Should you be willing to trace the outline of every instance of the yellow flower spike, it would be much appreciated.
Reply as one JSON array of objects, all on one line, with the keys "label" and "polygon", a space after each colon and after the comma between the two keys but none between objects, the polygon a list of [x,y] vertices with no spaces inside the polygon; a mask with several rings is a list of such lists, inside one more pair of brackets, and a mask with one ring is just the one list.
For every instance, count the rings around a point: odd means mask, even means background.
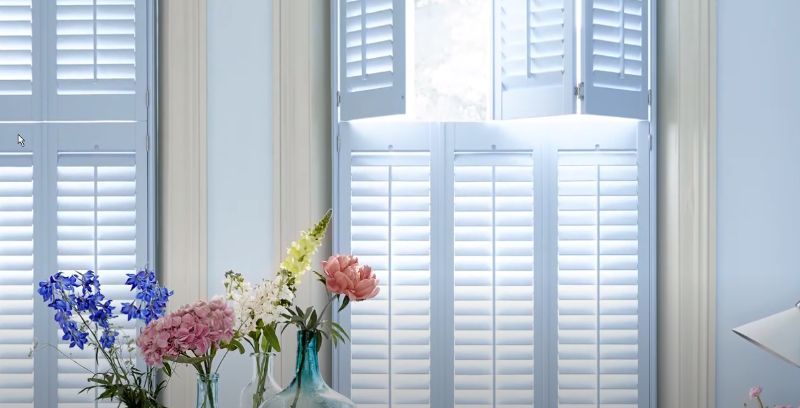
[{"label": "yellow flower spike", "polygon": [[331,210],[328,210],[322,218],[311,230],[301,232],[299,240],[293,242],[287,250],[287,254],[280,265],[280,273],[285,276],[293,293],[294,292],[302,277],[311,267],[312,257],[318,249],[327,230],[332,216]]}]

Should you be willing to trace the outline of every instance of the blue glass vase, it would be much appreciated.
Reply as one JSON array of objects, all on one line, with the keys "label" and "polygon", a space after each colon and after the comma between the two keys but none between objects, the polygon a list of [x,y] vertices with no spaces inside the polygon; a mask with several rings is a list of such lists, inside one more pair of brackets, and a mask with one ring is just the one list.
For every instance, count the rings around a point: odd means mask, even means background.
[{"label": "blue glass vase", "polygon": [[320,374],[318,361],[316,332],[310,331],[299,331],[298,336],[298,345],[296,369],[296,375],[288,387],[262,405],[262,408],[352,408],[357,407],[354,403],[328,386]]},{"label": "blue glass vase", "polygon": [[197,383],[196,408],[219,408],[219,403],[218,374],[214,373],[208,376],[204,375],[197,375]]}]

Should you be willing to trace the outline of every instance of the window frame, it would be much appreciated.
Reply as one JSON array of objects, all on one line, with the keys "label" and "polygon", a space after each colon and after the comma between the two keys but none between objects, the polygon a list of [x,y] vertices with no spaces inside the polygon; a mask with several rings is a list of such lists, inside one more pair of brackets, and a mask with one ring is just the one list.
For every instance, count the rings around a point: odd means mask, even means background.
[{"label": "window frame", "polygon": [[[649,407],[656,407],[658,399],[658,349],[657,340],[659,323],[658,318],[658,222],[658,178],[659,136],[657,132],[659,120],[658,110],[659,92],[658,52],[659,36],[658,24],[659,18],[659,0],[646,0],[648,9],[647,30],[649,41],[647,55],[649,119],[640,121],[647,129],[647,142],[649,146],[647,184],[649,190],[648,223],[649,238],[648,259],[649,276],[650,280],[648,297],[649,319],[650,324],[648,344],[649,350],[648,366]],[[340,152],[350,147],[342,140],[340,111],[339,38],[339,0],[333,2],[330,11],[330,84],[331,128],[330,132],[332,169],[331,176],[331,200],[334,214],[338,216],[349,196],[342,191],[342,173],[343,164],[340,159]],[[349,360],[346,364],[347,370],[343,370],[346,358],[338,349],[332,353],[332,387],[345,395],[349,395]],[[332,248],[334,252],[342,252],[342,244],[350,238],[341,236],[342,220],[335,216],[332,223]],[[445,169],[431,167],[431,194],[438,188],[433,182],[434,174],[441,174]],[[332,320],[340,322],[340,314],[332,312]],[[431,243],[431,250],[434,251],[435,237],[432,230]],[[432,406],[439,406],[444,401],[431,401]],[[413,49],[406,58],[413,61]],[[452,390],[452,384],[440,384]],[[406,21],[413,21],[413,16],[407,16]],[[434,211],[441,211],[441,209],[432,209],[432,216]],[[451,331],[453,327],[443,327]],[[452,191],[447,192],[452,198]]]}]

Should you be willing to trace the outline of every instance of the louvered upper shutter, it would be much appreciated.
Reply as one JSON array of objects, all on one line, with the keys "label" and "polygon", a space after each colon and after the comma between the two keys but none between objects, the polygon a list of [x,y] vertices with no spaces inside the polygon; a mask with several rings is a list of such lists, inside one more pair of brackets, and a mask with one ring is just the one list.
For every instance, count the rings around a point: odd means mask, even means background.
[{"label": "louvered upper shutter", "polygon": [[428,153],[392,152],[377,153],[367,152],[353,152],[351,157],[350,210],[351,252],[363,262],[372,266],[381,282],[381,292],[377,298],[364,303],[352,303],[350,322],[352,341],[350,368],[351,398],[360,407],[418,407],[430,405],[430,338],[431,334],[430,267],[431,230],[430,221],[430,159]]},{"label": "louvered upper shutter", "polygon": [[648,47],[648,2],[644,0],[585,0],[584,23],[583,75],[584,85],[584,113],[643,119],[648,119],[649,115],[648,98],[649,94]]},{"label": "louvered upper shutter", "polygon": [[594,407],[603,406],[640,407],[639,380],[641,374],[639,345],[643,335],[639,301],[641,280],[639,261],[639,197],[638,164],[636,151],[598,152],[562,151],[558,157],[558,400],[560,407]]},{"label": "louvered upper shutter", "polygon": [[[0,407],[33,407],[34,397],[34,359],[30,357],[34,342],[34,194],[33,155],[29,147],[20,150],[16,144],[16,138],[0,136],[0,361]],[[11,126],[0,126],[5,135]]]},{"label": "louvered upper shutter", "polygon": [[513,407],[532,406],[534,402],[534,229],[533,158],[530,153],[467,153],[456,155],[454,163],[454,300],[454,407]]},{"label": "louvered upper shutter", "polygon": [[564,0],[494,0],[494,115],[496,119],[511,119],[575,113],[575,99],[573,92],[575,80],[574,57],[574,10],[572,1]]},{"label": "louvered upper shutter", "polygon": [[147,60],[147,0],[56,0],[48,15],[55,22],[47,27],[50,41],[49,46],[54,55],[50,60],[48,90],[48,115],[50,120],[142,120],[146,118]]},{"label": "louvered upper shutter", "polygon": [[339,16],[340,24],[339,42],[340,116],[342,121],[379,116],[402,114],[406,112],[406,5],[404,0],[341,0]]},{"label": "louvered upper shutter", "polygon": [[[127,275],[144,266],[146,230],[146,167],[142,144],[137,142],[134,125],[60,125],[56,134],[58,138],[56,178],[56,269],[64,272],[94,270],[98,273],[102,291],[107,298],[114,299],[115,313],[120,314],[121,301],[132,301],[132,293],[125,283]],[[94,393],[77,394],[86,384],[86,372],[69,359],[61,354],[58,359],[58,399],[60,407],[93,407]],[[94,366],[94,352],[88,348],[82,351],[62,343],[58,346],[63,352],[87,366]],[[121,329],[120,338],[134,336],[136,327],[122,315],[112,322]],[[102,358],[100,369],[108,368]],[[112,407],[117,404],[97,404]]]},{"label": "louvered upper shutter", "polygon": [[33,120],[37,119],[41,109],[40,80],[38,73],[38,27],[34,27],[35,15],[40,13],[41,5],[38,1],[35,5],[33,0],[0,0],[0,121],[14,121]]}]

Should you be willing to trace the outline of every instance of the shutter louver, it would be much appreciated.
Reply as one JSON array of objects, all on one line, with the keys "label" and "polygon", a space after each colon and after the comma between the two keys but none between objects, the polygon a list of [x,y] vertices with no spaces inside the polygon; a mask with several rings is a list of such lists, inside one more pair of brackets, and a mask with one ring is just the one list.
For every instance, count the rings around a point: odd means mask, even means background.
[{"label": "shutter louver", "polygon": [[[134,273],[137,267],[136,252],[137,235],[136,220],[136,169],[134,153],[84,154],[59,153],[57,173],[57,268],[63,272],[94,270],[98,273],[102,292],[109,298],[114,299],[115,313],[120,314],[120,302],[132,300],[132,295],[125,283],[127,273]],[[58,399],[60,407],[95,407],[93,393],[77,394],[86,384],[86,372],[70,360],[60,355],[58,363]],[[94,366],[94,352],[88,348],[84,350],[70,349],[63,343],[59,345],[61,351],[87,366]],[[123,315],[112,322],[120,333],[120,341],[126,336],[133,338],[136,328],[134,321],[128,322]],[[97,406],[116,406],[116,404],[98,404]],[[101,369],[105,368],[105,361],[101,359]]]},{"label": "shutter louver", "polygon": [[586,5],[584,26],[586,27],[583,68],[585,85],[584,113],[644,119],[648,119],[648,10],[645,0],[587,0]]},{"label": "shutter louver", "polygon": [[0,96],[32,95],[33,69],[33,19],[32,0],[2,0],[0,4]]},{"label": "shutter louver", "polygon": [[522,153],[490,154],[456,154],[454,170],[454,402],[456,407],[513,407],[532,406],[534,402],[534,291],[533,160],[531,155]]},{"label": "shutter louver", "polygon": [[34,343],[34,323],[33,228],[33,158],[31,154],[0,153],[0,362],[0,408],[33,407],[34,393],[34,363],[31,354]]},{"label": "shutter louver", "polygon": [[430,166],[428,153],[367,153],[353,152],[351,159],[351,252],[363,262],[372,266],[381,283],[381,291],[378,297],[368,302],[351,303],[351,398],[360,407],[426,407],[430,405],[430,227]]},{"label": "shutter louver", "polygon": [[638,166],[636,152],[560,152],[558,161],[558,398],[560,407],[637,407],[639,399],[639,297]]},{"label": "shutter louver", "polygon": [[49,83],[48,115],[51,120],[146,120],[147,58],[147,5],[145,0],[57,0],[54,9],[55,27],[50,28],[50,48],[56,52],[50,63],[51,75],[55,76]]},{"label": "shutter louver", "polygon": [[406,58],[405,35],[405,0],[342,0],[340,11],[340,47],[341,117],[342,121],[371,117],[406,113],[405,98],[406,76],[405,63]]},{"label": "shutter louver", "polygon": [[494,0],[495,14],[494,34],[495,48],[495,119],[510,119],[574,113],[575,103],[572,89],[574,84],[573,41],[572,29],[574,22],[571,2],[564,0]]}]

